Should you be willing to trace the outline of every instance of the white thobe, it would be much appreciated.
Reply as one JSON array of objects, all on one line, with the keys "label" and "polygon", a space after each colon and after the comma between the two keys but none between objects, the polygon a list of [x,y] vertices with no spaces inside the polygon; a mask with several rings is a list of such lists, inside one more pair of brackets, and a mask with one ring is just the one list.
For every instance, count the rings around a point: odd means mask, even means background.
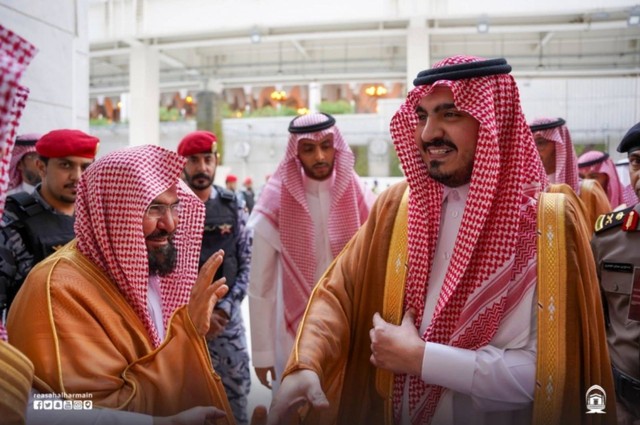
[{"label": "white thobe", "polygon": [[[522,302],[503,320],[490,344],[477,350],[464,349],[426,341],[423,358],[421,379],[426,383],[441,386],[445,388],[434,415],[432,425],[455,424],[475,425],[494,424],[530,424],[535,381],[537,330],[535,304],[535,289],[532,288],[523,298]],[[456,188],[445,188],[441,216],[441,224],[431,274],[429,279],[420,333],[424,333],[431,321],[450,261],[461,222],[468,193],[469,185]],[[404,390],[402,424],[409,424],[407,388]]]},{"label": "white thobe", "polygon": [[[254,367],[275,367],[276,377],[272,386],[275,394],[294,341],[293,336],[287,331],[284,318],[284,307],[282,277],[282,247],[279,233],[269,221],[260,215],[252,217],[257,222],[248,224],[255,229],[252,248],[253,253],[248,294],[249,298],[250,314],[252,360]],[[313,224],[315,236],[315,250],[309,253],[316,263],[314,281],[318,281],[333,259],[328,232],[328,224],[331,200],[331,190],[333,179],[321,181],[304,178],[303,182],[307,203]]]},{"label": "white thobe", "polygon": [[165,332],[162,309],[162,305],[160,287],[160,278],[156,275],[151,275],[149,279],[147,297],[147,306],[149,314],[156,329],[160,340],[164,340]]},{"label": "white thobe", "polygon": [[31,194],[35,190],[35,186],[32,185],[24,181],[22,181],[22,183],[14,188],[7,191],[7,196],[17,193],[24,192]]}]

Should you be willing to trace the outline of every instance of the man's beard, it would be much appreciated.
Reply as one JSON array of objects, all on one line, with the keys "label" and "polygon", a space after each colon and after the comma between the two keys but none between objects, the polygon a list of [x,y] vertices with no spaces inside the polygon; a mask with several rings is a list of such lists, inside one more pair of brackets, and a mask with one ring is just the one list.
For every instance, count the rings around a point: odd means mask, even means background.
[{"label": "man's beard", "polygon": [[[171,236],[167,245],[157,248],[148,249],[148,258],[150,274],[156,274],[160,276],[165,276],[171,273],[175,269],[177,262],[177,249],[173,242],[173,236]],[[149,236],[152,238],[159,236],[165,236],[167,232],[157,232]]]},{"label": "man's beard", "polygon": [[[430,160],[427,166],[430,177],[436,181],[452,188],[464,185],[470,182],[473,168],[473,162],[471,162],[467,168],[460,168],[447,172],[440,170],[443,162],[438,160]],[[438,139],[431,142],[427,142],[423,143],[423,150],[426,152],[429,147],[447,147],[456,151],[457,153],[459,151],[457,147],[452,141],[444,139]]]},{"label": "man's beard", "polygon": [[29,170],[25,170],[23,174],[23,178],[27,183],[32,185],[33,186],[37,185],[41,180],[41,178],[39,174]]},{"label": "man's beard", "polygon": [[[202,190],[207,188],[213,184],[213,177],[205,173],[200,173],[192,175],[188,175],[186,172],[184,173],[187,178],[187,182],[189,186],[193,189],[198,190]],[[205,180],[201,183],[195,181],[198,179],[202,179]]]}]

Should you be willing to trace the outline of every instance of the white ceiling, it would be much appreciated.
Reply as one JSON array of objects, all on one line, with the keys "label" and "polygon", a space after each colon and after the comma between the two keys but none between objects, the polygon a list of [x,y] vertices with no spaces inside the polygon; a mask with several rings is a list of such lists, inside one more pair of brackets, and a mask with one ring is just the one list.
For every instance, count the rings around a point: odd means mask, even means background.
[{"label": "white ceiling", "polygon": [[[149,2],[130,0],[119,2],[130,6],[128,17],[132,31],[107,31],[115,17],[113,0],[92,2],[89,25],[103,28],[101,35],[92,37],[90,48],[90,89],[92,96],[128,92],[130,46],[145,44],[159,51],[161,89],[165,91],[186,88],[195,90],[214,85],[219,88],[304,84],[314,81],[328,83],[403,82],[407,81],[407,34],[414,28],[426,28],[429,35],[425,45],[425,59],[430,53],[430,63],[455,54],[467,54],[488,57],[506,57],[517,75],[553,77],[600,76],[640,76],[640,25],[630,26],[627,21],[632,10],[640,11],[631,7],[600,8],[585,12],[540,13],[464,16],[447,14],[433,18],[355,19],[351,22],[343,16],[340,21],[315,24],[242,25],[235,29],[231,23],[222,30],[185,29],[153,34],[139,29],[145,25],[145,7]],[[488,33],[477,33],[478,21],[486,21],[489,25]],[[261,34],[260,42],[252,43],[249,36],[253,30]]]}]

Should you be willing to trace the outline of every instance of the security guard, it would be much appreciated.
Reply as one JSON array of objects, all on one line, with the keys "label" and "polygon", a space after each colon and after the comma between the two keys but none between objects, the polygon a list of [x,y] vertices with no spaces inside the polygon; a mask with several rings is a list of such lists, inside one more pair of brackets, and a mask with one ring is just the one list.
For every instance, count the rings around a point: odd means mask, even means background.
[{"label": "security guard", "polygon": [[[616,211],[600,216],[596,223],[595,234],[592,240],[592,245],[602,292],[607,321],[607,336],[613,370],[618,406],[619,423],[631,423],[640,419],[640,218],[640,203],[624,210]],[[640,122],[629,130],[616,150],[628,154],[631,185],[640,196]]]},{"label": "security guard", "polygon": [[36,166],[41,177],[41,182],[32,194],[17,193],[8,197],[0,231],[0,308],[3,312],[3,319],[14,297],[31,268],[58,248],[74,238],[74,206],[76,195],[76,185],[82,173],[94,160],[99,139],[77,130],[54,130],[41,137],[35,145],[37,154]]},{"label": "security guard", "polygon": [[249,277],[249,267],[251,259],[251,244],[250,235],[245,228],[247,217],[243,202],[237,198],[235,192],[213,184],[218,163],[217,138],[213,133],[206,131],[197,131],[187,134],[178,145],[178,153],[188,159],[183,171],[183,179],[197,196],[204,202],[206,209],[205,222],[200,259],[200,266],[216,251],[223,249],[225,254],[223,263],[218,272],[225,277],[229,290],[226,296],[219,300],[213,311],[210,322],[210,330],[206,337],[214,369],[221,377],[237,423],[241,425],[248,423],[247,405],[250,386],[249,358],[245,332],[241,311],[241,304],[246,294]]}]

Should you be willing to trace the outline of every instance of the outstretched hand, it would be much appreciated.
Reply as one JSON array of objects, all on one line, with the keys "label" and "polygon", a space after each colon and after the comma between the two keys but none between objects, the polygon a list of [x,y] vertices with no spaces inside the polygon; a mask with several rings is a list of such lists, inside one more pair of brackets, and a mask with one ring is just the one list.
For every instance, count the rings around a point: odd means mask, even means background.
[{"label": "outstretched hand", "polygon": [[217,301],[227,293],[226,278],[222,277],[211,284],[217,270],[223,262],[224,251],[219,250],[210,257],[201,268],[195,283],[193,287],[188,305],[188,313],[199,335],[204,337],[209,330],[211,317],[213,309]]},{"label": "outstretched hand", "polygon": [[406,312],[400,325],[396,326],[387,322],[376,312],[373,317],[373,327],[370,331],[371,347],[372,354],[370,360],[373,365],[379,368],[391,371],[395,374],[408,374],[417,376],[421,374],[425,343],[420,337],[414,324],[415,320],[415,311],[411,309]]},{"label": "outstretched hand", "polygon": [[[275,367],[271,366],[272,367],[256,367],[255,370],[256,375],[261,383],[261,384],[270,389],[272,388],[271,382],[275,381],[277,379],[275,371]],[[269,380],[269,374],[271,377]]]},{"label": "outstretched hand", "polygon": [[310,370],[299,370],[288,375],[284,378],[271,404],[268,417],[267,425],[274,425],[298,423],[299,409],[309,402],[314,409],[325,409],[329,407],[329,403],[321,387],[319,379],[317,374]]}]

